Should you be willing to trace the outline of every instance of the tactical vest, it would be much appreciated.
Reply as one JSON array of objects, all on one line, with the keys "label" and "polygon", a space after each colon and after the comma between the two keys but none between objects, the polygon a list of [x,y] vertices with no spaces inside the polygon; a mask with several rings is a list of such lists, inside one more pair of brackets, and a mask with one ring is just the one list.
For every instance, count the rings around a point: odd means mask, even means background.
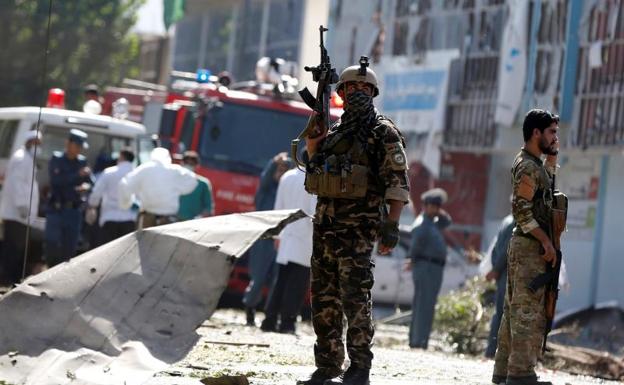
[{"label": "tactical vest", "polygon": [[[369,188],[369,159],[364,147],[354,134],[349,137],[344,137],[337,140],[337,144],[323,154],[324,162],[320,173],[306,173],[305,187],[308,192],[322,198],[360,199],[365,197]],[[334,135],[340,135],[339,132]]]}]

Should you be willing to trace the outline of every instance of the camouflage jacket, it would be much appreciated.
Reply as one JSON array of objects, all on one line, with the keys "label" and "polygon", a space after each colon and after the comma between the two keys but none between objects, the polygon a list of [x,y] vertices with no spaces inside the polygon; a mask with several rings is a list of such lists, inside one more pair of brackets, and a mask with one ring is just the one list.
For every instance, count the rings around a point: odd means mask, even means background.
[{"label": "camouflage jacket", "polygon": [[[382,207],[386,200],[395,200],[407,202],[409,198],[409,188],[407,172],[407,162],[402,135],[391,120],[381,115],[377,115],[374,126],[370,128],[366,137],[367,144],[365,145],[369,166],[368,174],[369,188],[366,197],[359,199],[318,198],[315,221],[320,224],[326,215],[333,224],[349,226],[377,226],[382,219]],[[320,163],[314,159],[324,156],[323,143],[321,143],[320,150],[308,163],[307,172],[315,172]],[[326,140],[341,130],[340,122],[331,127]],[[361,137],[361,132],[355,135]]]},{"label": "camouflage jacket", "polygon": [[514,230],[514,234],[524,235],[529,233],[534,229],[539,227],[548,232],[549,225],[551,220],[552,196],[551,189],[552,179],[556,170],[556,166],[547,166],[540,158],[536,157],[523,148],[516,157],[511,171],[512,175],[512,214],[517,224]]}]

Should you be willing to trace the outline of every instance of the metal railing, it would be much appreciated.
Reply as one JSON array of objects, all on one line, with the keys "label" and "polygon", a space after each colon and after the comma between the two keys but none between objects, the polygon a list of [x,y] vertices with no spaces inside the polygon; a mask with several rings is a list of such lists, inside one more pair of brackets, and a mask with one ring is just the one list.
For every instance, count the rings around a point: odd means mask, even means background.
[{"label": "metal railing", "polygon": [[576,99],[577,116],[572,145],[586,149],[590,147],[611,147],[624,145],[624,19],[624,3],[620,2],[608,3],[603,7],[596,6],[590,12],[588,21],[582,38],[579,67],[579,80]]},{"label": "metal railing", "polygon": [[450,71],[446,120],[444,135],[444,145],[450,147],[477,148],[488,148],[492,146],[496,138],[496,127],[494,121],[494,115],[496,102],[499,59],[498,53],[480,53],[457,59],[452,62]]}]

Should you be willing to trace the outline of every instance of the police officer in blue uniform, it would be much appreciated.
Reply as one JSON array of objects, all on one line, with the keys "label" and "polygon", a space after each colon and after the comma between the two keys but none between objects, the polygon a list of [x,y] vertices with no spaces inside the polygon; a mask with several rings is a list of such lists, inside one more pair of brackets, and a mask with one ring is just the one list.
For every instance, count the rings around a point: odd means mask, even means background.
[{"label": "police officer in blue uniform", "polygon": [[451,216],[440,207],[447,201],[447,194],[442,188],[434,188],[422,194],[423,211],[416,220],[412,235],[411,244],[408,254],[411,259],[411,263],[414,286],[414,294],[412,306],[412,318],[409,333],[409,347],[427,349],[433,321],[435,306],[441,286],[447,251],[447,245],[444,235],[444,231],[451,223]]},{"label": "police officer in blue uniform", "polygon": [[45,240],[45,251],[47,263],[50,267],[66,261],[75,256],[82,222],[82,211],[86,194],[93,184],[91,171],[87,165],[86,157],[80,154],[82,150],[88,148],[86,132],[76,129],[72,129],[66,142],[64,152],[55,151],[48,165],[50,188],[50,193],[46,217]]}]

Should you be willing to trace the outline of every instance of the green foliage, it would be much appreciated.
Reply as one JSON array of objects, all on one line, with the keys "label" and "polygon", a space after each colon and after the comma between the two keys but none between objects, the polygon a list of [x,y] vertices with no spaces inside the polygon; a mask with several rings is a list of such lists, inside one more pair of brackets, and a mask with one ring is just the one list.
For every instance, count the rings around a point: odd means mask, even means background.
[{"label": "green foliage", "polygon": [[434,329],[443,336],[456,353],[478,355],[483,352],[487,338],[491,318],[494,312],[493,306],[485,306],[484,293],[491,292],[493,284],[480,277],[476,277],[466,282],[466,286],[458,291],[454,291],[439,298],[436,305],[434,324]]},{"label": "green foliage", "polygon": [[2,42],[0,53],[0,106],[39,105],[44,104],[49,88],[57,87],[65,89],[67,107],[76,108],[82,100],[82,89],[86,84],[93,83],[103,86],[117,84],[125,77],[136,77],[138,73],[139,40],[137,36],[128,33],[136,21],[136,12],[144,0],[86,0],[74,1],[52,0],[52,15],[50,19],[50,40],[45,87],[41,86],[44,63],[48,17],[49,2],[45,0],[0,0],[0,38]]}]

